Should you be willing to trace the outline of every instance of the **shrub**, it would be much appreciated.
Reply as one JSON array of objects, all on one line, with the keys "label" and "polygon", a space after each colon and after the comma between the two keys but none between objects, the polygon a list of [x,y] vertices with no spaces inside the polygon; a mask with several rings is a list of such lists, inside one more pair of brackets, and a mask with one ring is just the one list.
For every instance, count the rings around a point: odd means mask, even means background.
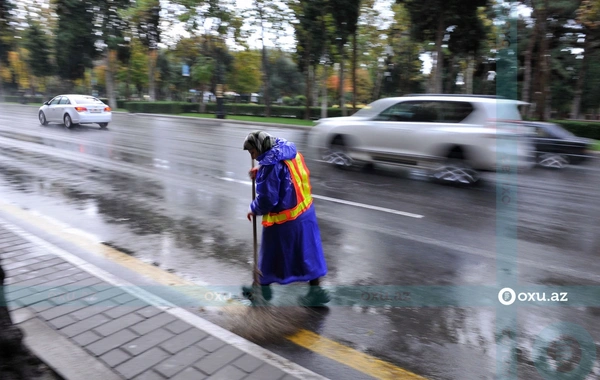
[{"label": "shrub", "polygon": [[[128,102],[120,101],[118,108],[124,108],[133,113],[159,113],[168,114],[195,113],[199,112],[199,103],[177,102],[148,102],[144,101],[138,102]],[[261,104],[233,103],[224,103],[225,113],[229,115],[258,116],[265,116],[266,112],[266,106]],[[271,108],[271,117],[278,117],[304,119],[306,107],[302,106],[279,106],[273,105]],[[321,107],[309,107],[309,119],[316,120],[321,117]],[[337,108],[327,108],[327,117],[338,117],[342,116],[341,110]],[[205,103],[205,112],[211,114],[216,113],[217,107],[216,103]],[[348,110],[348,115],[352,114],[352,110]]]},{"label": "shrub", "polygon": [[562,120],[553,120],[549,121],[560,125],[577,136],[591,139],[600,140],[600,122],[596,121],[584,121]]}]

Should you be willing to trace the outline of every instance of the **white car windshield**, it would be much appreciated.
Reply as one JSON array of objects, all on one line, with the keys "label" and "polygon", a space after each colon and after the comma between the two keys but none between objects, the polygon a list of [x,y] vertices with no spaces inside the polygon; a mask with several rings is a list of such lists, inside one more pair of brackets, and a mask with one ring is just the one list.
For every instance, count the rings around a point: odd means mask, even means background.
[{"label": "white car windshield", "polygon": [[100,100],[94,97],[90,96],[80,96],[76,97],[72,97],[72,99],[75,103],[80,104],[92,104],[94,103],[99,104],[103,104]]}]

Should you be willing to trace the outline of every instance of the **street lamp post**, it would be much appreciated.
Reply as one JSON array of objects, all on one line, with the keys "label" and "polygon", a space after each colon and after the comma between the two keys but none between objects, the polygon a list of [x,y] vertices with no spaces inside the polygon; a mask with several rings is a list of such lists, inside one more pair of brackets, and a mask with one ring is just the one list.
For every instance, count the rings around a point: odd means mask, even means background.
[{"label": "street lamp post", "polygon": [[217,107],[216,113],[216,117],[220,119],[224,119],[225,117],[224,107],[223,100],[223,85],[221,84],[217,84],[216,87]]}]

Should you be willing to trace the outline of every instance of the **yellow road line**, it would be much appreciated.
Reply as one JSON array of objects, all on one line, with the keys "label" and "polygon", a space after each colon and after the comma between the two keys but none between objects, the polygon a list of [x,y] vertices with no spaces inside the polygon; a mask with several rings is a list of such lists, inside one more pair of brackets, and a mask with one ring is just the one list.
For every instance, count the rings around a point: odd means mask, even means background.
[{"label": "yellow road line", "polygon": [[287,338],[287,339],[300,346],[359,371],[378,379],[387,380],[426,380],[425,378],[403,369],[392,364],[363,353],[321,336],[311,331],[302,330]]},{"label": "yellow road line", "polygon": [[[57,231],[56,224],[37,216],[26,210],[0,201],[0,210],[1,210],[51,234],[57,236],[87,251],[108,259],[149,278],[160,284],[178,288],[184,293],[191,296],[203,294],[207,289],[192,282],[188,281],[129,255],[98,242],[91,241],[88,237],[65,230],[61,230],[59,235]],[[387,380],[427,380],[425,378],[403,369],[387,362],[338,343],[307,330],[300,330],[295,334],[285,338],[292,342],[315,353],[378,379]]]}]

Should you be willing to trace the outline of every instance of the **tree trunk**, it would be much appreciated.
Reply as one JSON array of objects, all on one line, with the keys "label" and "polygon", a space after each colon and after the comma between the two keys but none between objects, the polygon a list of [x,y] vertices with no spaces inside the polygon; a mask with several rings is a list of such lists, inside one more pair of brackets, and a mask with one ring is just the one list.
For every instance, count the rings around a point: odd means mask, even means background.
[{"label": "tree trunk", "polygon": [[114,52],[107,48],[106,57],[105,56],[106,62],[105,78],[106,86],[106,90],[110,109],[117,110],[117,105],[114,88],[114,70],[115,52]]},{"label": "tree trunk", "polygon": [[547,112],[548,78],[549,74],[547,53],[548,49],[548,39],[546,35],[547,31],[547,20],[548,0],[544,0],[544,8],[540,14],[541,26],[540,35],[541,41],[539,54],[541,67],[540,74],[540,102],[537,106],[538,117],[540,121],[547,121]]},{"label": "tree trunk", "polygon": [[[3,80],[0,75],[0,102],[4,102],[5,101],[4,88],[3,84]],[[0,59],[0,74],[2,71],[2,62]]]},{"label": "tree trunk", "polygon": [[352,66],[352,86],[353,90],[352,101],[353,112],[357,112],[356,111],[357,85],[356,87],[357,81],[356,75],[357,57],[357,32],[355,31],[353,35],[353,43]]},{"label": "tree trunk", "polygon": [[445,31],[444,26],[444,17],[440,16],[437,29],[436,36],[436,55],[434,76],[433,79],[432,92],[437,93],[442,93],[442,89],[443,83],[442,84],[443,62],[443,49],[442,44]]},{"label": "tree trunk", "polygon": [[[521,99],[525,102],[531,102],[532,70],[532,61],[533,51],[536,43],[540,25],[537,21],[532,31],[532,35],[529,40],[529,43],[525,52],[524,53],[524,74],[522,88],[522,94]],[[532,107],[528,107],[528,113],[527,115],[530,119],[533,115],[533,111]],[[533,7],[532,17],[537,19],[537,11]]]},{"label": "tree trunk", "polygon": [[305,67],[306,82],[305,95],[306,100],[305,103],[305,115],[304,119],[306,120],[310,120],[310,105],[308,101],[310,97],[311,88],[310,67],[310,60],[308,56],[308,54],[306,54],[304,67]]},{"label": "tree trunk", "polygon": [[158,54],[156,49],[149,50],[149,76],[148,89],[149,101],[156,101],[156,91],[155,74],[156,68],[157,54]]},{"label": "tree trunk", "polygon": [[339,90],[339,100],[340,108],[342,112],[342,116],[347,116],[347,112],[345,103],[344,80],[345,80],[344,75],[344,65],[343,50],[343,46],[341,49],[342,53],[340,54],[339,77],[339,82],[338,86]]},{"label": "tree trunk", "polygon": [[372,101],[379,99],[380,96],[384,70],[380,67],[377,72],[377,78],[376,76],[375,84],[372,97]]},{"label": "tree trunk", "polygon": [[[268,64],[268,60],[267,51],[266,47],[264,43],[264,27],[261,28],[262,38],[262,57],[263,79],[263,83],[264,97],[266,117],[270,117],[271,113],[270,85],[270,80]],[[308,96],[307,101],[308,103]],[[262,18],[262,12],[261,15]]]},{"label": "tree trunk", "polygon": [[574,93],[574,97],[572,105],[570,119],[579,119],[580,113],[581,101],[583,89],[584,82],[587,70],[588,62],[588,58],[591,53],[589,46],[589,34],[585,36],[584,47],[584,51],[580,69],[578,72],[578,77]]},{"label": "tree trunk", "polygon": [[316,63],[312,68],[312,85],[311,100],[312,98],[311,105],[313,107],[319,107],[319,93],[320,89],[318,83],[317,76],[318,78],[318,67]]},{"label": "tree trunk", "polygon": [[474,67],[475,58],[474,58],[473,54],[469,54],[467,58],[467,66],[465,78],[465,93],[468,94],[473,94],[473,80],[475,68]]},{"label": "tree trunk", "polygon": [[327,85],[327,75],[328,73],[327,64],[326,62],[323,66],[323,72],[322,89],[323,95],[322,93],[321,106],[321,118],[325,118],[327,117],[328,99],[327,101],[328,96]]},{"label": "tree trunk", "polygon": [[456,83],[456,77],[455,63],[456,57],[453,55],[450,62],[450,66],[448,70],[448,78],[446,82],[446,88],[445,93],[450,94],[453,92],[454,87]]},{"label": "tree trunk", "polygon": [[130,91],[131,71],[131,59],[129,59],[127,63],[126,81],[125,96],[126,100],[129,101],[130,99]]},{"label": "tree trunk", "polygon": [[200,113],[205,113],[206,109],[206,105],[204,101],[205,84],[201,82],[200,87],[201,94],[200,97]]}]

